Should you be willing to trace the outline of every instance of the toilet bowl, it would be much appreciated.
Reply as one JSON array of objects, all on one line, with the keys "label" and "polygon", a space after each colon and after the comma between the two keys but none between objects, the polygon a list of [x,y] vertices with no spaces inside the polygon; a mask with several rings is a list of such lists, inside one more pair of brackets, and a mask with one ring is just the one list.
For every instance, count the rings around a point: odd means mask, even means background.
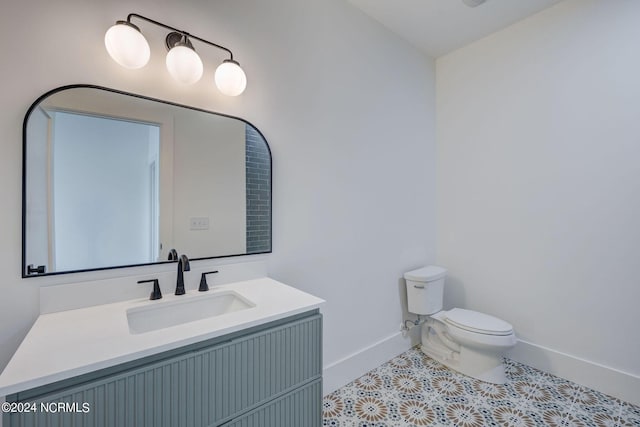
[{"label": "toilet bowl", "polygon": [[429,316],[421,327],[421,348],[422,352],[452,369],[479,380],[496,384],[504,384],[506,380],[503,355],[505,351],[517,344],[513,328],[508,322],[486,314],[466,309],[456,308],[449,310],[442,310],[444,281],[446,269],[436,266],[429,266],[405,273],[409,311],[415,314]]}]

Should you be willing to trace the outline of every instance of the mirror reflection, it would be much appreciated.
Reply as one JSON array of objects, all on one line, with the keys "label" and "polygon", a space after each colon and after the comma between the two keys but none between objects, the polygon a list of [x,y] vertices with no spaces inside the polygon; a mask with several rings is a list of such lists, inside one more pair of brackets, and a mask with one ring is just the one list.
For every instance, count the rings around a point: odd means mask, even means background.
[{"label": "mirror reflection", "polygon": [[268,145],[258,130],[244,120],[98,87],[74,86],[57,89],[41,97],[26,114],[24,129],[24,182],[23,277],[167,262],[173,249],[194,259],[271,252],[271,157]]}]

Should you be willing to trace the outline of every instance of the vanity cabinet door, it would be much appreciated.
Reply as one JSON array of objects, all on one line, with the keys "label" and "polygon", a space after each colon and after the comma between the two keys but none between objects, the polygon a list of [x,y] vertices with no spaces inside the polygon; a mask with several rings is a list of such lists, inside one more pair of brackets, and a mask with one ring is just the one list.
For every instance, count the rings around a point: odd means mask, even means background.
[{"label": "vanity cabinet door", "polygon": [[[39,395],[37,389],[9,397],[8,401],[34,402],[38,411],[6,414],[4,418],[5,427],[21,426],[130,427],[188,427],[221,425],[321,378],[321,333],[322,319],[320,314],[310,312],[310,316],[242,336],[236,336],[229,341],[175,355],[165,359],[116,373],[111,369],[107,375],[102,371],[97,372],[92,380],[83,379],[59,389],[45,386]],[[49,402],[65,405],[53,408],[55,412],[42,412],[40,404]],[[319,412],[321,405],[321,395],[313,402],[309,401],[309,405],[315,404]],[[296,409],[295,405],[282,403],[282,408]],[[312,426],[316,424],[302,424],[297,427]]]}]

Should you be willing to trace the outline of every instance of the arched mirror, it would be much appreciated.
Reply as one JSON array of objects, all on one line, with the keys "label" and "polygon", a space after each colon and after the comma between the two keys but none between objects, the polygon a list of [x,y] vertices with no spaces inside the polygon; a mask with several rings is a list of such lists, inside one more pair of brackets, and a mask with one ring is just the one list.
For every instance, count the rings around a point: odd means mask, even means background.
[{"label": "arched mirror", "polygon": [[243,119],[96,86],[74,85],[56,89],[45,94],[32,105],[25,118],[23,133],[23,277],[28,277],[159,263],[171,260],[173,251],[187,254],[191,260],[271,252],[271,154],[268,144],[259,130]]}]

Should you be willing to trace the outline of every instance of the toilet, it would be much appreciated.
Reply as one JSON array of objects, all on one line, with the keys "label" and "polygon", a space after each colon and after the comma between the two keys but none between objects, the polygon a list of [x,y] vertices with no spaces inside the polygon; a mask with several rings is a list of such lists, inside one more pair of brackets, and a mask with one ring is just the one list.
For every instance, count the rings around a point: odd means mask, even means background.
[{"label": "toilet", "polygon": [[516,338],[512,325],[505,321],[489,315],[467,309],[455,308],[448,310],[442,310],[443,300],[444,282],[447,270],[441,267],[432,265],[405,273],[407,292],[408,311],[420,316],[429,316],[421,327],[421,348],[422,352],[452,369],[479,380],[496,384],[504,384],[506,380],[503,356],[505,351],[516,344]]}]

